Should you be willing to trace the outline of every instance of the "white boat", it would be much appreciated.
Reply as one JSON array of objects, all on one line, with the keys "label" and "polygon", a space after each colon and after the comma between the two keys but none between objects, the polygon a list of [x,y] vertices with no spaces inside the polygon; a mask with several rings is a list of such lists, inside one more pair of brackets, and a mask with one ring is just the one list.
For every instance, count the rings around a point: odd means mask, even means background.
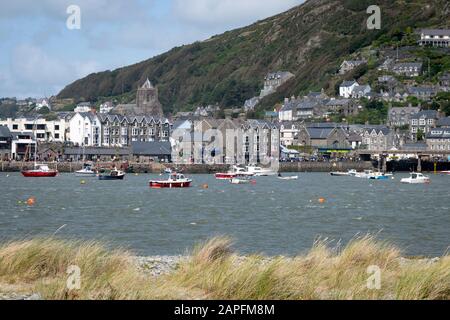
[{"label": "white boat", "polygon": [[288,176],[284,177],[282,176],[278,176],[278,179],[283,180],[297,180],[300,178],[297,176]]},{"label": "white boat", "polygon": [[369,179],[374,180],[387,180],[393,175],[391,174],[387,174],[380,172],[374,172],[373,174],[369,176]]},{"label": "white boat", "polygon": [[441,171],[443,172],[439,172],[442,174],[450,175],[450,171]]},{"label": "white boat", "polygon": [[352,176],[356,176],[357,172],[356,170],[350,170],[347,172],[331,172],[330,174],[333,176],[348,176],[346,177]]},{"label": "white boat", "polygon": [[246,171],[246,169],[239,167],[235,166],[234,165],[232,170],[225,173],[217,173],[215,174],[215,178],[218,180],[229,180],[233,178],[240,177],[247,177],[252,176],[255,174]]},{"label": "white boat", "polygon": [[260,167],[256,166],[246,166],[247,172],[248,172],[254,175],[255,176],[261,177],[262,176],[273,176],[277,175],[277,172],[273,171],[273,170]]},{"label": "white boat", "polygon": [[401,180],[401,183],[408,184],[427,184],[431,183],[431,179],[421,173],[411,173],[409,178],[405,178]]},{"label": "white boat", "polygon": [[91,168],[93,167],[89,164],[85,164],[83,168],[83,169],[80,170],[75,172],[75,175],[78,177],[94,177],[98,174]]},{"label": "white boat", "polygon": [[364,170],[364,172],[357,172],[354,176],[358,178],[369,179],[374,176],[374,174],[373,170]]},{"label": "white boat", "polygon": [[250,184],[251,182],[251,180],[250,179],[242,178],[233,178],[230,180],[231,184]]}]

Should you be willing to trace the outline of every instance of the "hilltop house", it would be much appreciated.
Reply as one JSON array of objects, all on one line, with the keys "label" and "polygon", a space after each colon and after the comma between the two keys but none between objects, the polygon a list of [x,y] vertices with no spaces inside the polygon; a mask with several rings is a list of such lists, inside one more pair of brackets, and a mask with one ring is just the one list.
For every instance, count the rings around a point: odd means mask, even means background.
[{"label": "hilltop house", "polygon": [[398,127],[409,126],[411,122],[411,117],[420,112],[420,107],[414,107],[410,106],[408,107],[394,107],[389,109],[388,118],[388,123],[390,127]]},{"label": "hilltop house", "polygon": [[92,104],[89,102],[83,102],[78,104],[74,110],[75,113],[87,113],[92,111]]},{"label": "hilltop house", "polygon": [[277,71],[279,72],[275,72],[267,74],[264,79],[264,88],[262,89],[260,94],[260,98],[262,98],[275,92],[278,88],[289,80],[294,77],[294,74],[284,71]]},{"label": "hilltop house", "polygon": [[38,99],[36,103],[36,110],[38,111],[45,107],[51,110],[51,107],[49,99],[45,98],[40,98],[42,99]]},{"label": "hilltop house", "polygon": [[359,86],[359,84],[354,80],[350,81],[344,81],[340,86],[339,92],[340,96],[346,98],[350,98],[355,87]]},{"label": "hilltop house", "polygon": [[368,63],[364,60],[345,60],[341,65],[340,67],[339,74],[343,75],[359,66]]},{"label": "hilltop house", "polygon": [[359,85],[354,87],[351,93],[351,97],[356,99],[360,99],[361,98],[366,97],[370,94],[372,90],[370,86],[371,85]]},{"label": "hilltop house", "polygon": [[107,114],[111,112],[114,108],[113,102],[109,101],[101,104],[100,103],[99,113],[102,114]]},{"label": "hilltop house", "polygon": [[442,87],[450,88],[450,73],[447,72],[445,73],[439,77],[439,85]]},{"label": "hilltop house", "polygon": [[418,86],[416,87],[409,87],[407,88],[409,95],[417,98],[421,100],[428,101],[437,94],[438,89],[433,87],[430,87]]},{"label": "hilltop house", "polygon": [[362,108],[355,100],[351,99],[336,99],[334,98],[329,101],[328,101],[326,105],[326,109],[328,113],[336,113],[343,114],[345,117],[357,115]]},{"label": "hilltop house", "polygon": [[424,29],[420,31],[421,38],[419,42],[419,45],[423,46],[444,47],[450,47],[450,29]]},{"label": "hilltop house", "polygon": [[393,65],[392,70],[395,74],[407,77],[416,77],[421,75],[423,66],[422,62],[406,62],[402,63],[397,63]]}]

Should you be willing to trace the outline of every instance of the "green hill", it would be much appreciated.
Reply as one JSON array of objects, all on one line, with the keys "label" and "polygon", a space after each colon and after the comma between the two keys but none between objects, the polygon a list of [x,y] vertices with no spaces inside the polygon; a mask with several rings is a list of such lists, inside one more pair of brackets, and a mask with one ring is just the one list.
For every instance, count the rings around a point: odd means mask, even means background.
[{"label": "green hill", "polygon": [[121,96],[121,100],[131,100],[138,85],[148,77],[158,86],[165,113],[188,109],[196,104],[210,104],[218,102],[223,107],[242,106],[245,100],[259,94],[265,74],[271,71],[284,70],[294,73],[296,77],[287,83],[275,94],[266,98],[261,106],[272,106],[287,96],[310,90],[317,90],[323,87],[329,91],[334,91],[334,84],[329,80],[345,57],[374,43],[387,43],[398,38],[404,30],[425,27],[450,27],[450,6],[447,0],[420,0],[412,1],[388,0],[376,1],[382,11],[381,15],[382,19],[381,30],[367,30],[366,20],[369,16],[365,9],[375,1],[369,0],[311,0],[286,12],[242,28],[227,32],[205,41],[175,48],[168,52],[145,61],[112,71],[107,71],[90,75],[69,85],[59,93],[58,98],[71,98],[96,101],[102,97]]}]

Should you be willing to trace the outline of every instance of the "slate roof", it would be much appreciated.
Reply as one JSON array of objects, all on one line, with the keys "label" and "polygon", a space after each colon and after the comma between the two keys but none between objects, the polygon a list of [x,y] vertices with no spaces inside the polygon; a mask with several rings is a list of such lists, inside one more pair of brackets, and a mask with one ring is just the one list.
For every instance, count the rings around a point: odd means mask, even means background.
[{"label": "slate roof", "polygon": [[341,85],[341,87],[349,87],[356,83],[357,86],[359,84],[354,80],[350,80],[352,81],[344,81]]},{"label": "slate roof", "polygon": [[446,118],[442,118],[437,121],[437,126],[440,127],[450,127],[450,117],[444,117]]},{"label": "slate roof", "polygon": [[444,139],[450,139],[450,129],[444,129],[436,128],[438,129],[434,129],[429,132],[426,137],[428,139],[437,139],[435,138]]},{"label": "slate roof", "polygon": [[434,110],[424,110],[412,116],[411,119],[427,119],[431,118],[436,119],[438,118],[438,112]]},{"label": "slate roof", "polygon": [[332,133],[335,128],[318,128],[312,127],[314,128],[306,128],[311,139],[327,139],[331,133]]},{"label": "slate roof", "polygon": [[450,29],[422,29],[421,32],[422,33],[426,35],[437,36],[450,36]]},{"label": "slate roof", "polygon": [[152,142],[132,142],[131,145],[133,155],[146,156],[171,156],[171,146],[170,142],[158,141]]},{"label": "slate roof", "polygon": [[6,126],[0,126],[0,137],[3,138],[11,138],[12,136],[12,135],[8,127]]}]

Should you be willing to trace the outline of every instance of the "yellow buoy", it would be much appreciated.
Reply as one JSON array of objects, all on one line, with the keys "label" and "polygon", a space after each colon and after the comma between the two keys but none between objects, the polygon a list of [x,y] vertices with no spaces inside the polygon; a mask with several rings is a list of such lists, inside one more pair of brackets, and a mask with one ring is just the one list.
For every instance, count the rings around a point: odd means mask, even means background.
[{"label": "yellow buoy", "polygon": [[86,181],[85,180],[81,180],[80,183],[81,185],[85,185],[86,183]]}]

